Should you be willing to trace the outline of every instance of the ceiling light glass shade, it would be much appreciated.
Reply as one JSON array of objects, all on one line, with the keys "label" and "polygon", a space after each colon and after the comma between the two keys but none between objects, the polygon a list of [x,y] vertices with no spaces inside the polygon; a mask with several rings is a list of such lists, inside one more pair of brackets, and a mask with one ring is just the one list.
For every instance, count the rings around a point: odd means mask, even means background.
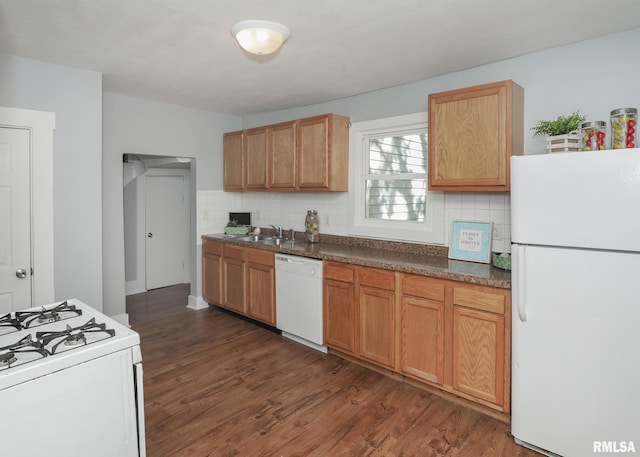
[{"label": "ceiling light glass shade", "polygon": [[239,22],[231,28],[231,33],[236,39],[242,48],[251,53],[259,55],[264,55],[272,53],[278,50],[289,37],[290,33],[289,29],[281,24],[273,22],[260,20],[249,20]]}]

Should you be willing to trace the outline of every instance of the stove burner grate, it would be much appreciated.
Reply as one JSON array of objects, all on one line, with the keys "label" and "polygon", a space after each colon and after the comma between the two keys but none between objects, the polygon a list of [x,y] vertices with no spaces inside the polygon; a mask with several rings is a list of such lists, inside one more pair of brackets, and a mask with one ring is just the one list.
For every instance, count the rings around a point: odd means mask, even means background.
[{"label": "stove burner grate", "polygon": [[9,313],[4,315],[0,317],[0,328],[7,328],[11,327],[14,331],[20,330],[23,328],[21,322]]},{"label": "stove burner grate", "polygon": [[0,347],[0,368],[9,368],[14,364],[19,361],[22,354],[38,354],[42,357],[37,358],[47,357],[51,354],[45,349],[40,341],[34,341],[30,334],[24,337],[20,340],[10,345],[4,347]]},{"label": "stove burner grate", "polygon": [[18,360],[13,352],[8,352],[6,353],[0,354],[0,367],[9,367],[14,363]]},{"label": "stove burner grate", "polygon": [[21,324],[25,328],[30,328],[31,326],[35,326],[58,321],[68,318],[82,315],[82,310],[77,309],[75,305],[69,305],[66,300],[53,308],[49,309],[42,307],[42,310],[34,311],[19,311],[15,312],[15,317]]},{"label": "stove burner grate", "polygon": [[82,325],[74,328],[67,325],[66,330],[60,331],[36,332],[36,338],[42,342],[43,347],[55,342],[50,349],[50,354],[55,354],[58,348],[62,343],[66,346],[87,345],[87,340],[86,335],[93,333],[103,333],[108,338],[115,336],[115,330],[106,328],[106,324],[97,324],[94,317]]}]

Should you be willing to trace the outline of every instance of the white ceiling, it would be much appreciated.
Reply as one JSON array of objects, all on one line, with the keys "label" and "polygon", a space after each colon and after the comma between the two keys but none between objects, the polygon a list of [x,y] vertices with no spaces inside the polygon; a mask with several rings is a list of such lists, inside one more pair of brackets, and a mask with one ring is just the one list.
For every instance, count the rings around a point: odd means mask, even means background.
[{"label": "white ceiling", "polygon": [[[311,0],[0,0],[0,52],[103,73],[104,90],[237,115],[256,113],[312,104],[399,85],[536,51],[633,28],[640,27],[640,0]],[[232,24],[245,19],[271,20],[285,24],[291,31],[291,38],[276,55],[265,57],[252,56],[241,50],[229,33]]]}]

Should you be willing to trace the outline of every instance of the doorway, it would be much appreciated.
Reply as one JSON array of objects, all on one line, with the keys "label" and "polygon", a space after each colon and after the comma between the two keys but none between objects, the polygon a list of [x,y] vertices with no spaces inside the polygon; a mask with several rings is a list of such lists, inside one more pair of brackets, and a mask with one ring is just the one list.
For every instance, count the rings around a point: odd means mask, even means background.
[{"label": "doorway", "polygon": [[125,265],[126,295],[141,293],[149,290],[178,284],[189,283],[193,262],[191,246],[193,234],[192,187],[192,160],[187,158],[127,154],[124,158],[123,170]]},{"label": "doorway", "polygon": [[31,229],[30,198],[30,132],[26,129],[0,127],[0,315],[31,306],[31,289],[32,285],[31,264],[31,242],[30,235]]},{"label": "doorway", "polygon": [[55,113],[0,107],[0,129],[2,133],[0,140],[0,277],[0,312],[4,313],[37,305],[42,305],[54,302],[53,227],[53,133],[55,126]]}]

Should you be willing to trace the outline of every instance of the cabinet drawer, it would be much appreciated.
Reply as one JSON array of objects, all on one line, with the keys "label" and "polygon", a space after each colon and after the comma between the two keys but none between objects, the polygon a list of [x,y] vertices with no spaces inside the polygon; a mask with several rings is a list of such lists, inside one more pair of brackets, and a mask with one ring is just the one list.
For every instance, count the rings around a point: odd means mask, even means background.
[{"label": "cabinet drawer", "polygon": [[365,268],[359,271],[359,275],[360,285],[374,287],[380,289],[393,291],[395,288],[395,274],[393,271],[370,268]]},{"label": "cabinet drawer", "polygon": [[234,246],[225,243],[223,253],[224,251],[224,257],[231,258],[240,259],[244,260],[246,257],[246,252],[245,248]]},{"label": "cabinet drawer", "polygon": [[204,239],[202,245],[202,252],[217,255],[219,256],[222,255],[223,246],[222,243]]},{"label": "cabinet drawer", "polygon": [[268,266],[274,266],[275,264],[274,253],[270,251],[261,250],[257,249],[251,249],[247,251],[248,253],[248,261],[251,263],[255,263]]},{"label": "cabinet drawer", "polygon": [[402,293],[404,294],[444,302],[445,288],[444,284],[432,279],[417,275],[405,274],[404,273],[402,281]]},{"label": "cabinet drawer", "polygon": [[331,279],[344,282],[353,283],[354,281],[354,270],[346,265],[330,262],[324,262],[323,273],[323,277],[326,279]]},{"label": "cabinet drawer", "polygon": [[473,289],[455,287],[453,293],[453,300],[454,304],[499,314],[505,314],[505,296]]}]

